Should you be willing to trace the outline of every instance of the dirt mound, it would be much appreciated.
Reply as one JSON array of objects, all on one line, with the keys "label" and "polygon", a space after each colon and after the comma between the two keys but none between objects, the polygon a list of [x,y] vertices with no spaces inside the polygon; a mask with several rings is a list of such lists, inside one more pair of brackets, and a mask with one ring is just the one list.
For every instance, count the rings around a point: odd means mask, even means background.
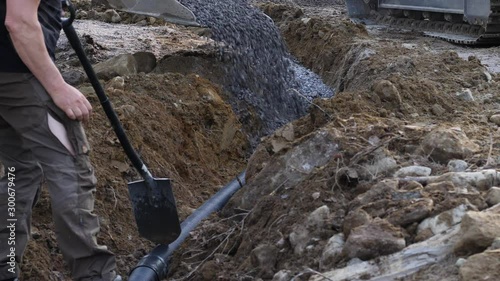
[{"label": "dirt mound", "polygon": [[[263,141],[251,158],[247,173],[247,186],[233,197],[220,217],[215,217],[203,224],[173,259],[177,261],[172,270],[173,280],[244,280],[306,280],[320,270],[337,269],[357,263],[349,259],[388,255],[385,248],[359,253],[355,245],[372,245],[373,241],[362,241],[368,236],[359,234],[376,230],[375,241],[392,245],[391,252],[426,240],[430,235],[418,230],[419,224],[425,219],[462,206],[476,210],[487,208],[484,191],[478,187],[442,179],[435,183],[408,181],[393,175],[400,168],[414,165],[425,166],[434,177],[448,172],[450,168],[436,162],[421,149],[425,139],[437,127],[451,128],[469,137],[478,149],[464,159],[471,171],[498,167],[500,148],[497,141],[500,137],[498,129],[488,118],[499,109],[493,101],[498,99],[496,78],[474,56],[465,61],[453,51],[430,52],[433,39],[419,38],[412,32],[397,32],[392,39],[376,39],[362,26],[343,20],[333,22],[311,17],[295,7],[265,3],[263,10],[275,20],[292,52],[301,62],[317,72],[331,86],[339,91],[332,99],[317,99],[311,105],[309,115],[285,126]],[[445,275],[451,280],[458,280],[458,271],[447,258],[441,271],[433,267],[418,274],[415,280],[423,280],[432,274]],[[349,249],[333,254],[325,253],[325,248],[334,248],[337,239],[345,242]],[[367,274],[358,278],[368,279],[373,275]],[[354,228],[358,235],[348,236]]]},{"label": "dirt mound", "polygon": [[[169,177],[173,179],[174,192],[181,217],[185,217],[243,169],[245,164],[244,160],[249,148],[247,139],[241,131],[241,125],[230,107],[220,96],[220,89],[206,80],[195,75],[165,74],[144,74],[125,78],[125,86],[107,86],[107,92],[114,105],[132,143],[156,177]],[[86,127],[89,140],[93,149],[91,156],[98,179],[96,198],[96,211],[101,219],[101,232],[98,239],[118,255],[118,263],[120,272],[125,275],[153,245],[138,236],[128,196],[127,181],[134,179],[138,179],[138,175],[126,158],[95,96],[92,93],[89,97],[95,110],[91,121]],[[22,268],[23,280],[67,280],[68,275],[56,243],[51,220],[50,203],[46,190],[34,210],[34,232]],[[82,85],[83,90],[88,92],[88,85]]]}]

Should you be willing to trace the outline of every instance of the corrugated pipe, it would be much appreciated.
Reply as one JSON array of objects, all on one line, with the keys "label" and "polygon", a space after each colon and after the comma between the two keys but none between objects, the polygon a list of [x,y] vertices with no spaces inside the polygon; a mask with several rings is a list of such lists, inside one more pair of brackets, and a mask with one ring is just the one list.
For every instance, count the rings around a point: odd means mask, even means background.
[{"label": "corrugated pipe", "polygon": [[160,245],[153,249],[152,252],[142,258],[134,269],[129,273],[129,281],[159,281],[165,278],[168,274],[169,260],[174,251],[178,249],[183,242],[188,237],[190,232],[204,219],[214,212],[222,209],[229,200],[245,183],[245,170],[235,179],[220,190],[211,198],[207,201],[191,215],[181,223],[181,233],[175,241],[168,245]]}]

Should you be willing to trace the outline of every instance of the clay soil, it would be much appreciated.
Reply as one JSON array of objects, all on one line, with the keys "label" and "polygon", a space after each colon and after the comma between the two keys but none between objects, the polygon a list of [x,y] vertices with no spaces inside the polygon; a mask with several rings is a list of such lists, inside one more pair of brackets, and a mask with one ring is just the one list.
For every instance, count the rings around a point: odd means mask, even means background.
[{"label": "clay soil", "polygon": [[[432,167],[434,175],[444,171],[446,167],[418,152],[419,143],[427,132],[437,125],[460,127],[481,149],[467,160],[471,168],[498,167],[500,129],[488,120],[491,115],[500,113],[500,101],[498,77],[487,63],[478,58],[498,49],[468,49],[425,37],[415,32],[379,27],[367,27],[347,20],[344,5],[327,6],[313,1],[300,1],[301,7],[285,0],[286,4],[260,3],[260,7],[276,22],[290,51],[302,64],[321,75],[325,83],[337,91],[335,98],[311,101],[309,114],[293,122],[293,140],[287,140],[285,151],[273,152],[273,144],[282,137],[279,133],[265,138],[254,151],[249,143],[248,129],[227,100],[228,94],[205,69],[192,73],[176,73],[172,69],[124,77],[124,87],[105,80],[106,89],[133,144],[156,177],[169,177],[173,179],[174,191],[181,218],[185,218],[225,184],[247,167],[247,179],[253,188],[266,183],[259,172],[292,147],[318,130],[334,131],[341,150],[328,164],[309,175],[305,185],[295,188],[278,187],[277,191],[262,197],[252,209],[238,209],[233,201],[219,214],[213,215],[194,231],[180,250],[174,255],[169,280],[271,280],[274,273],[257,268],[250,258],[252,249],[261,244],[275,244],[291,232],[294,224],[303,220],[318,207],[327,204],[333,213],[329,226],[318,233],[319,240],[313,250],[297,256],[289,246],[278,253],[275,269],[290,269],[297,280],[306,280],[312,273],[307,269],[322,270],[320,262],[321,249],[333,234],[340,232],[351,201],[388,175],[374,175],[370,181],[353,183],[339,171],[343,168],[374,161],[374,150],[370,145],[374,136],[378,136],[377,147],[396,159],[400,167],[416,164]],[[155,245],[139,237],[133,216],[126,183],[139,177],[124,154],[88,83],[78,85],[89,97],[95,110],[92,119],[85,127],[92,149],[92,159],[98,180],[95,209],[101,220],[101,231],[97,239],[117,254],[119,272],[124,276]],[[134,45],[133,51],[151,51],[160,59],[180,51],[206,55],[213,41],[199,35],[201,31],[160,23],[141,25],[131,20],[124,25],[110,25],[84,18],[79,24],[94,27],[86,32],[94,39],[85,45],[94,62],[125,52]],[[33,214],[33,232],[22,266],[22,280],[70,280],[56,241],[51,218],[50,199],[45,188]],[[127,25],[152,32],[155,37],[144,45],[144,39],[120,45],[120,39],[97,33],[99,25],[116,33],[127,31]],[[404,280],[411,280],[459,280],[453,261],[447,261],[443,268],[432,267]],[[383,99],[373,89],[382,80],[390,81],[399,92],[399,99]],[[62,44],[59,66],[64,70],[77,70],[75,59]],[[454,207],[461,201],[455,198],[441,198],[436,205],[435,213]],[[472,101],[460,100],[454,95],[469,88],[476,99]],[[414,225],[404,231],[409,244],[416,239]],[[330,268],[345,266],[347,260],[338,260]],[[321,194],[320,199],[310,196],[317,192]],[[89,9],[87,0],[81,7]],[[243,196],[237,193],[235,201]]]}]

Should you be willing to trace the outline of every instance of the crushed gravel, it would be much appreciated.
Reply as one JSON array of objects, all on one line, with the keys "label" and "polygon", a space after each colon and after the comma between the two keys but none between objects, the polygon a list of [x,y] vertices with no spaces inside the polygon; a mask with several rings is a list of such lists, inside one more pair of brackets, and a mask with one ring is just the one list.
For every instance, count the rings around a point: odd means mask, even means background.
[{"label": "crushed gravel", "polygon": [[[231,0],[227,1],[213,0],[200,1],[196,0],[181,0],[179,1],[194,12],[199,23],[211,28],[213,39],[222,43],[225,47],[221,48],[220,59],[227,61],[226,77],[230,90],[237,98],[250,104],[264,122],[261,132],[266,135],[279,127],[305,114],[309,105],[307,101],[317,97],[333,97],[333,91],[324,84],[318,76],[295,62],[293,58],[288,52],[286,46],[281,37],[278,29],[270,18],[246,0]],[[297,90],[299,94],[291,89]]]}]

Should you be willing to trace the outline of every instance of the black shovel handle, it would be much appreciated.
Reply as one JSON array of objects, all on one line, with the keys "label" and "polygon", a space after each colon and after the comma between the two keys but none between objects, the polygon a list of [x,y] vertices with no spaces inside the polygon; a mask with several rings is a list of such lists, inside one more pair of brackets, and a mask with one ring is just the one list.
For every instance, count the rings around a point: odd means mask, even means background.
[{"label": "black shovel handle", "polygon": [[154,179],[146,166],[140,158],[130,143],[125,133],[121,123],[116,114],[109,99],[105,93],[103,88],[99,81],[91,64],[85,54],[85,52],[82,46],[79,38],[72,24],[75,18],[75,10],[69,0],[64,0],[62,5],[67,6],[70,13],[70,17],[66,19],[63,19],[62,26],[70,44],[75,51],[92,85],[109,120],[126,154],[135,168],[141,175],[148,186],[153,187],[155,186]]}]

